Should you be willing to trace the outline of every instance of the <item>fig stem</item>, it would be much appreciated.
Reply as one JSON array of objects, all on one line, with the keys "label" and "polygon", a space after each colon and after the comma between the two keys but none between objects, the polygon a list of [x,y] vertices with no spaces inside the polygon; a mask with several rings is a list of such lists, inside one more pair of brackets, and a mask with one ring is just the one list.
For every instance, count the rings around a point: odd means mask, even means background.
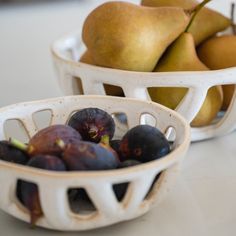
[{"label": "fig stem", "polygon": [[106,146],[109,147],[110,145],[110,141],[109,143],[110,139],[108,135],[103,135],[101,138],[100,144],[101,143]]},{"label": "fig stem", "polygon": [[88,133],[90,134],[88,135],[92,138],[96,138],[98,135],[98,131],[97,127],[93,126],[95,127],[91,127]]},{"label": "fig stem", "polygon": [[187,9],[187,14],[188,12],[191,16],[190,22],[189,23],[187,27],[186,28],[185,32],[189,32],[188,31],[192,24],[196,16],[203,7],[212,0],[205,0],[203,1],[192,9],[188,10]]},{"label": "fig stem", "polygon": [[25,144],[18,140],[14,138],[10,138],[9,141],[11,145],[23,151],[27,152],[28,150],[28,145]]},{"label": "fig stem", "polygon": [[29,145],[28,148],[28,153],[31,154],[34,152],[35,148],[31,145]]},{"label": "fig stem", "polygon": [[57,139],[55,142],[57,146],[61,148],[62,149],[64,149],[66,145],[65,146],[65,142],[61,139]]}]

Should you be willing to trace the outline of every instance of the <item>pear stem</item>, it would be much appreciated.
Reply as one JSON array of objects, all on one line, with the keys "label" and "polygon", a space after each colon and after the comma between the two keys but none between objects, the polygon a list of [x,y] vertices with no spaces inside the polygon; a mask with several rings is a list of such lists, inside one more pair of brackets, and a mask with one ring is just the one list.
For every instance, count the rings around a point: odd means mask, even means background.
[{"label": "pear stem", "polygon": [[9,141],[11,145],[23,151],[27,152],[28,150],[28,145],[27,145],[16,139],[12,138],[10,138]]},{"label": "pear stem", "polygon": [[185,31],[185,32],[189,32],[188,31],[192,24],[196,16],[199,12],[205,5],[211,1],[213,0],[205,0],[203,1],[192,9],[187,12],[191,13],[189,14],[192,15],[189,23]]},{"label": "pear stem", "polygon": [[235,7],[235,3],[231,3],[231,15],[232,29],[234,35],[236,35],[236,25],[234,23]]}]

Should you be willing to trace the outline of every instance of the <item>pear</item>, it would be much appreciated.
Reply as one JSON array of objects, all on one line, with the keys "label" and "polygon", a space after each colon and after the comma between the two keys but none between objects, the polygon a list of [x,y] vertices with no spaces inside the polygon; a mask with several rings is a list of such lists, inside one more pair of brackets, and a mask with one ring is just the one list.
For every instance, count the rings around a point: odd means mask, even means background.
[{"label": "pear", "polygon": [[87,50],[81,55],[83,56],[81,56],[79,61],[84,63],[92,65],[96,65],[92,57],[91,52],[90,54],[88,50]]},{"label": "pear", "polygon": [[[236,67],[236,36],[234,35],[221,35],[223,36],[214,37],[208,40],[201,45],[198,49],[198,55],[201,61],[205,64],[211,69],[214,70],[227,68],[232,67]],[[235,89],[235,85],[224,85],[223,88],[224,99],[222,107],[222,110],[227,110],[228,107],[231,101]]]},{"label": "pear", "polygon": [[[194,41],[192,34],[185,32],[170,46],[157,65],[155,69],[156,72],[181,71],[204,71],[209,70],[199,59],[196,52],[195,48]],[[217,115],[221,107],[223,99],[222,89],[221,86],[214,86],[208,90],[208,92],[204,102],[200,110],[197,115],[192,122],[191,125],[195,127],[199,127],[209,125]],[[150,88],[148,89],[151,99],[156,102],[166,106],[172,109],[175,109],[187,92],[188,88],[168,88],[163,87],[159,88]]]},{"label": "pear", "polygon": [[228,108],[231,102],[232,98],[234,94],[235,89],[235,85],[224,85],[222,86],[223,92],[223,103],[221,109],[224,111],[226,111]]},{"label": "pear", "polygon": [[[124,94],[123,91],[120,87],[112,85],[106,84],[104,84],[104,88],[106,92],[107,95],[116,96],[122,96],[123,98]],[[91,53],[87,50],[86,50],[84,54],[81,56],[80,61],[81,62],[92,65],[96,65],[92,57]]]},{"label": "pear", "polygon": [[156,8],[140,6],[131,3],[121,2],[107,2],[94,9],[88,16],[84,22],[82,36],[84,42],[92,56],[96,65],[113,68],[127,70],[149,72],[153,71],[159,59],[168,46],[185,30],[190,18],[190,13],[185,11],[181,8],[177,7],[170,7]]},{"label": "pear", "polygon": [[209,67],[209,68],[214,70],[227,68],[236,66],[236,36],[234,35],[221,35],[223,36],[214,37],[208,40],[198,47],[197,51],[200,59],[205,64]]},{"label": "pear", "polygon": [[[192,33],[193,37],[194,37],[195,45],[198,45],[205,40],[211,36],[225,29],[231,25],[231,21],[230,19],[215,11],[205,7],[199,12],[190,28],[188,32]],[[195,7],[198,3],[197,1],[193,0],[142,0],[141,4],[145,6],[157,7],[170,6],[175,6],[182,7],[185,9],[189,9]]]}]

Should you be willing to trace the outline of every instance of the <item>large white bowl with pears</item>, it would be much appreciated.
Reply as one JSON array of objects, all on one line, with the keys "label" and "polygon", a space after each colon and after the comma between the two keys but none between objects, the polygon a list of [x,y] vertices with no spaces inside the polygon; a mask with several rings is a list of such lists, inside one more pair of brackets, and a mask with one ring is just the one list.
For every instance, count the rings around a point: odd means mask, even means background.
[{"label": "large white bowl with pears", "polygon": [[[225,40],[221,38],[226,36],[215,36],[216,33],[220,33],[231,26],[231,20],[219,13],[204,7],[194,16],[197,8],[195,0],[184,1],[164,0],[142,0],[142,6],[122,2],[105,3],[94,10],[86,19],[82,30],[70,34],[54,42],[52,46],[52,55],[58,75],[59,84],[65,95],[76,94],[93,94],[122,96],[155,101],[176,110],[185,117],[192,127],[191,137],[193,141],[202,140],[224,135],[236,129],[236,105],[234,89],[236,82],[236,56],[227,57],[234,47],[230,48],[230,42],[233,46],[236,41],[236,36],[230,36],[231,40]],[[227,109],[221,110],[223,104],[226,100],[226,87],[221,85],[230,85],[230,101],[227,105]],[[172,22],[173,28],[163,27],[163,22]],[[142,30],[143,21],[148,22],[150,27],[145,26]],[[218,43],[212,42],[208,38],[215,37],[213,41],[224,41]],[[220,44],[225,46],[221,51],[213,48],[222,47]],[[200,44],[199,55],[196,49]],[[149,36],[143,36],[147,30]],[[208,58],[208,53],[212,53],[212,57]],[[174,15],[171,21],[168,17]],[[151,47],[156,49],[149,52]],[[175,8],[176,4],[181,7]],[[205,0],[204,4],[210,0]],[[165,35],[160,37],[160,33]],[[129,38],[129,43],[125,43]]]}]

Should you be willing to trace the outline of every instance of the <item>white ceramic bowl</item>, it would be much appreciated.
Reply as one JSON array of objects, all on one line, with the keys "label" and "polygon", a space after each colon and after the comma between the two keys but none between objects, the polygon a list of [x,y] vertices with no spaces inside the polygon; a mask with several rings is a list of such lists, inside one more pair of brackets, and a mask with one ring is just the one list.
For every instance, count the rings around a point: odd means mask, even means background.
[{"label": "white ceramic bowl", "polygon": [[[78,62],[81,55],[85,50],[85,48],[81,41],[81,32],[75,32],[60,39],[55,42],[52,47],[52,53],[58,75],[59,84],[65,95],[82,94],[96,94],[105,95],[103,84],[109,84],[118,86],[122,88],[126,97],[132,97],[147,100],[151,100],[147,91],[147,87],[184,87],[189,88],[188,93],[177,108],[177,112],[184,116],[187,121],[191,122],[201,108],[209,88],[216,85],[231,84],[236,84],[236,68],[232,68],[214,71],[195,72],[167,72],[169,73],[157,72],[154,73],[125,71],[94,66]],[[229,108],[222,118],[213,124],[205,127],[197,128],[192,128],[191,139],[193,141],[208,139],[214,137],[224,135],[232,131],[236,128],[236,105],[235,95]],[[82,87],[76,83],[76,79],[81,81]]]},{"label": "white ceramic bowl", "polygon": [[[140,124],[140,116],[143,114],[151,114],[156,121],[156,125],[162,132],[167,133],[170,128],[175,130],[176,136],[171,153],[161,159],[129,168],[108,171],[55,172],[37,169],[6,162],[0,160],[0,183],[1,187],[0,202],[0,208],[17,218],[29,223],[29,212],[19,201],[16,196],[16,186],[17,180],[21,179],[38,184],[40,195],[40,199],[44,215],[36,224],[46,228],[65,231],[84,230],[96,228],[113,224],[118,222],[132,219],[145,213],[151,208],[154,203],[159,203],[165,193],[169,191],[171,185],[176,177],[179,164],[183,159],[189,145],[190,139],[190,132],[188,124],[180,115],[173,111],[155,103],[130,99],[102,96],[69,96],[66,97],[23,103],[13,105],[6,107],[0,109],[0,140],[5,139],[7,135],[4,131],[4,124],[9,120],[16,120],[20,121],[30,137],[36,133],[38,129],[33,118],[35,113],[50,110],[52,114],[50,118],[50,124],[65,124],[72,113],[77,110],[89,107],[97,107],[103,109],[111,114],[122,113],[126,114],[129,128]],[[80,186],[86,190],[96,208],[96,211],[78,214],[73,213],[69,205],[67,193],[69,188],[79,188]],[[120,203],[116,198],[112,186],[116,184],[129,182],[129,186],[124,198]],[[153,182],[155,178],[160,172],[161,174],[154,186],[151,188]],[[119,131],[116,130],[116,136],[120,136]]]}]

